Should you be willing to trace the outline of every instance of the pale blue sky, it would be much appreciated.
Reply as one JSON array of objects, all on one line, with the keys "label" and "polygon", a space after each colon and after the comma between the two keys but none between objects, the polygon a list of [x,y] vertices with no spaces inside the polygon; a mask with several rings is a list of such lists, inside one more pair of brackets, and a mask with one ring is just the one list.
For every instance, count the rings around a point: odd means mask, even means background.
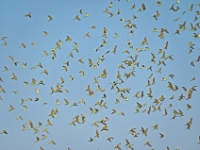
[{"label": "pale blue sky", "polygon": [[[200,38],[194,39],[194,33],[200,34],[199,28],[195,31],[191,31],[190,22],[195,26],[200,20],[194,21],[195,17],[200,18],[196,13],[200,9],[198,0],[182,1],[178,4],[173,0],[163,0],[160,7],[152,0],[139,1],[129,0],[113,1],[113,7],[109,9],[110,1],[104,0],[67,0],[19,1],[12,0],[8,1],[0,1],[0,18],[1,22],[0,37],[6,36],[5,41],[1,40],[0,53],[0,77],[4,80],[0,84],[7,93],[0,93],[3,100],[0,100],[0,132],[6,130],[8,134],[0,134],[0,150],[24,149],[35,150],[41,148],[55,150],[59,149],[64,150],[69,147],[73,150],[85,149],[90,150],[111,150],[120,142],[122,149],[127,149],[125,139],[129,140],[135,150],[147,150],[152,148],[143,145],[150,140],[152,147],[156,150],[167,149],[167,145],[172,150],[178,149],[183,150],[199,150],[198,139],[200,135],[199,100],[200,70],[200,62],[196,62],[200,52]],[[121,77],[126,82],[116,85],[120,88],[130,88],[130,93],[123,94],[131,99],[127,102],[122,98],[115,88],[111,91],[112,81],[121,81],[116,77],[119,69]],[[128,79],[123,75],[132,71],[132,67],[123,63],[125,59],[130,60],[130,54],[134,58],[137,53],[139,66],[134,69],[135,75]],[[161,111],[154,111],[151,107],[151,115],[147,114],[149,107],[153,105],[154,99],[159,99],[162,95],[166,96],[161,106]],[[57,83],[61,83],[61,76],[65,79],[62,89],[68,89],[70,93],[55,93],[50,95],[52,86],[55,90]],[[99,129],[91,124],[106,117],[111,118],[107,123],[109,131],[101,131],[103,125],[99,122]],[[100,86],[107,91],[103,92],[96,91],[98,84],[94,84],[94,78],[100,76],[106,67],[108,74],[107,78],[98,78]],[[128,22],[120,22],[120,18],[130,19],[132,24],[136,24],[138,28],[134,28],[134,37],[129,33],[130,29],[124,27]],[[166,66],[158,64],[162,56],[158,50],[162,48],[167,56],[173,55],[174,60],[165,60]],[[77,114],[81,120],[81,113],[86,116],[86,124],[69,125]],[[105,59],[97,68],[89,67],[88,59],[92,59],[96,63],[103,54]],[[51,51],[59,40],[63,42],[61,49],[56,49],[57,56],[53,61]],[[184,111],[184,116],[171,120],[173,116],[173,110],[180,110]],[[31,83],[33,78],[38,82],[43,79],[45,85],[24,85],[24,81]],[[150,76],[152,72],[157,84],[146,87]],[[107,103],[108,109],[93,105],[102,99]],[[134,115],[137,106],[136,102],[148,104],[140,109],[140,113]],[[191,99],[187,100],[188,91],[193,86],[197,86]],[[46,127],[48,118],[53,123],[53,127],[48,127],[49,134],[42,132]],[[168,28],[169,34],[165,33],[164,39],[159,38],[161,28]],[[128,132],[133,126],[139,134],[136,139]],[[59,112],[57,118],[52,118],[49,114],[56,107]],[[36,135],[27,123],[30,119],[36,129],[40,129]],[[176,91],[169,90],[168,81],[180,88]],[[94,92],[95,96],[89,96],[86,90],[89,84]],[[133,96],[139,91],[144,91],[144,97],[138,99]],[[100,109],[99,113],[90,115],[90,107]],[[85,99],[86,105],[81,103],[76,107],[71,107],[74,102],[78,103],[81,99]],[[190,130],[185,130],[190,118],[194,118]],[[67,71],[63,71],[63,66],[66,61],[71,61]],[[79,53],[73,50],[74,42],[78,42],[79,46]],[[49,137],[36,143],[36,137],[42,138],[42,133]],[[179,25],[186,21],[187,30],[179,29]],[[110,14],[102,13],[107,8],[115,15],[109,19]],[[189,54],[189,42],[194,42],[193,52]],[[149,51],[136,52],[135,48],[141,49],[149,46]],[[148,136],[142,135],[141,128],[148,128]],[[107,38],[102,37],[104,26],[108,29]],[[181,9],[176,12],[169,10],[172,5]],[[141,12],[137,11],[144,2],[146,10]],[[153,92],[153,99],[148,98],[150,86]],[[18,66],[14,65],[9,56],[14,57],[14,61],[19,61]],[[21,98],[26,100],[31,97],[33,101],[28,101],[21,105]],[[157,9],[161,15],[155,20],[152,16],[156,14]],[[148,45],[141,46],[145,36],[148,41]],[[128,38],[132,42],[133,49],[129,48],[127,42]],[[11,79],[13,73],[19,77],[17,81]],[[155,55],[155,64],[150,61],[152,57],[151,52]],[[114,137],[112,143],[105,140],[110,136]],[[67,36],[72,37],[72,42],[65,42]],[[99,48],[105,38],[108,44]],[[182,101],[177,100],[182,93],[185,97]],[[85,70],[86,76],[82,76],[78,71]],[[48,70],[49,75],[41,74],[44,69]],[[15,111],[9,112],[10,105],[15,107]],[[65,106],[64,98],[69,100],[70,104]],[[22,132],[22,125],[27,125],[27,130]],[[152,128],[156,124],[160,125],[157,131]],[[73,20],[77,14],[82,21]],[[162,132],[165,136],[161,140],[158,134]],[[190,104],[193,108],[188,111],[186,104]],[[100,138],[96,138],[96,128],[100,134]],[[117,109],[117,114],[111,114],[112,109]],[[32,18],[24,16],[31,11]],[[90,31],[91,38],[83,36]],[[43,31],[48,31],[49,35],[44,37]],[[168,49],[164,50],[167,40],[169,44]],[[117,44],[117,54],[113,53],[114,48]],[[49,22],[48,15],[53,16],[53,20]],[[26,48],[20,48],[22,43],[26,43]],[[27,67],[22,69],[22,63],[27,63]],[[120,99],[120,103],[115,105],[115,99]],[[48,144],[51,140],[55,141],[56,145]],[[84,64],[79,63],[79,58],[83,58]],[[44,50],[48,52],[50,56],[44,56]],[[18,116],[22,116],[24,120],[16,120]],[[176,30],[180,30],[180,35],[174,34]],[[23,110],[23,105],[29,106],[27,110]],[[42,122],[43,126],[38,128],[38,122]],[[69,57],[70,52],[73,52],[74,58]],[[126,69],[118,68],[122,63]],[[161,75],[156,71],[162,67]],[[117,38],[113,38],[116,33],[121,35]],[[170,74],[176,75],[173,79],[168,76]],[[92,24],[96,26],[96,30],[91,29]],[[4,65],[10,70],[4,72]],[[70,81],[70,74],[76,79]],[[108,98],[101,98],[105,92]],[[34,102],[36,97],[40,98],[39,102]],[[127,49],[131,54],[122,53]],[[86,13],[90,13],[90,17],[84,17]],[[56,100],[60,100],[60,105],[56,105]],[[94,142],[88,142],[90,138],[94,138]],[[116,15],[119,8],[122,14]],[[186,92],[182,89],[182,85],[187,88]],[[193,60],[195,67],[189,65]],[[117,115],[123,111],[125,116]],[[130,9],[135,3],[137,8]],[[190,11],[191,3],[195,7]],[[133,15],[139,17],[133,21]],[[154,28],[158,28],[158,32],[153,32]],[[167,81],[162,81],[163,77],[167,77]],[[37,46],[30,46],[34,41]],[[37,67],[42,62],[43,68]],[[174,99],[170,100],[171,95],[175,95]],[[164,116],[166,107],[168,115]],[[29,68],[36,66],[35,71]],[[35,92],[36,87],[41,93]],[[83,8],[83,14],[78,13]],[[179,21],[173,21],[180,16]],[[152,71],[147,69],[152,65]],[[195,76],[195,81],[189,81]],[[173,103],[173,108],[167,107]],[[96,47],[101,50],[95,52]],[[12,92],[18,90],[17,95]],[[45,101],[48,105],[42,106]],[[142,64],[147,67],[142,69]],[[109,50],[110,54],[104,54]],[[6,40],[7,46],[3,45]],[[187,13],[182,14],[183,10]],[[141,112],[146,109],[145,113]]]}]

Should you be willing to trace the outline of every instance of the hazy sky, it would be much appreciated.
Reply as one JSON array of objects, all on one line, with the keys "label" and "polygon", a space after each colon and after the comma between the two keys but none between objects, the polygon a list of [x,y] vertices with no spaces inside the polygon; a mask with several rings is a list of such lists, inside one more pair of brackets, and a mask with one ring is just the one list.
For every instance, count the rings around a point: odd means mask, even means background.
[{"label": "hazy sky", "polygon": [[[0,150],[26,149],[33,150],[41,149],[50,150],[64,150],[68,148],[75,150],[112,150],[121,142],[120,148],[127,149],[132,143],[135,150],[163,150],[168,149],[195,150],[200,149],[199,141],[200,129],[199,106],[200,86],[200,60],[198,61],[200,54],[200,38],[194,38],[195,34],[200,37],[200,24],[199,20],[200,0],[181,0],[179,4],[174,0],[162,0],[162,6],[158,6],[158,1],[150,0],[113,0],[111,6],[111,1],[103,0],[44,0],[24,1],[8,0],[10,1],[0,1],[0,20],[1,24],[0,33],[1,40],[0,53],[0,98],[0,132],[4,130],[9,134],[0,134]],[[76,126],[70,124],[78,114],[80,123],[75,122]],[[91,115],[90,108],[95,108],[100,111]],[[105,119],[109,118],[104,124],[100,123],[101,119]],[[130,134],[131,128],[135,128],[136,133]],[[99,122],[99,127],[92,125],[95,121]],[[109,137],[113,137],[112,143],[105,139]],[[47,119],[52,122],[53,126],[48,126]],[[102,130],[106,123],[109,130]],[[51,112],[55,112],[55,117],[49,116]],[[56,145],[50,144],[51,139],[55,141]],[[32,85],[32,79],[36,79],[36,84]],[[33,128],[28,124],[29,120],[33,123]],[[86,116],[83,124],[81,115]],[[11,104],[15,109],[9,112]],[[67,37],[71,37],[72,41],[66,41]],[[27,130],[23,131],[23,125],[27,126]],[[96,137],[96,129],[101,137]],[[144,144],[149,141],[152,147]],[[50,133],[43,132],[46,127]],[[104,28],[108,29],[104,37]],[[90,66],[89,58],[94,62]],[[67,71],[63,70],[63,66],[67,66]],[[44,70],[48,70],[48,75],[44,74]],[[61,83],[61,76],[66,82]],[[103,89],[98,91],[98,84]],[[85,104],[81,103],[80,99],[84,99]],[[70,102],[67,106],[64,99]],[[48,56],[44,55],[44,51],[48,52]],[[84,71],[85,75],[81,75],[80,71]],[[102,104],[94,105],[102,100]],[[38,122],[42,122],[42,126],[40,128]],[[20,115],[24,120],[17,119]],[[116,105],[116,99],[121,100]],[[108,8],[109,13],[103,12]],[[158,129],[153,128],[157,123]],[[44,85],[38,84],[42,80]],[[52,87],[55,91],[51,95]],[[79,106],[72,106],[75,102]],[[147,131],[146,136],[142,128]],[[159,133],[164,134],[162,139]],[[125,143],[127,138],[130,144]],[[49,33],[46,37],[44,31]],[[114,108],[117,112],[112,114]],[[17,79],[12,79],[15,74]],[[43,135],[48,137],[43,140]],[[78,11],[82,8],[82,14]],[[84,36],[89,32],[90,36]],[[91,89],[87,91],[89,84]],[[79,43],[76,47],[74,42]],[[40,139],[37,143],[36,137]],[[77,14],[80,20],[76,19]],[[95,83],[94,78],[99,82]],[[173,78],[168,75],[173,74]],[[29,82],[26,86],[24,82]],[[69,62],[68,67],[65,63]],[[90,142],[91,137],[94,141]],[[125,116],[119,113],[123,112]],[[155,84],[151,83],[156,80]],[[91,96],[89,93],[94,92]],[[52,111],[57,109],[58,112]],[[72,81],[70,76],[74,78]]]}]

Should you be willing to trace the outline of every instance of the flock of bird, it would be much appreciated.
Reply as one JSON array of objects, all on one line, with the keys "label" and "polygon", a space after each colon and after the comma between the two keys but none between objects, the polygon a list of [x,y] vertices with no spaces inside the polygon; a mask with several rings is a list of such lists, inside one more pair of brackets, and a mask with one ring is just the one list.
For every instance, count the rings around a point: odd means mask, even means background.
[{"label": "flock of bird", "polygon": [[[109,134],[113,127],[111,121],[114,120],[120,124],[120,117],[130,119],[137,115],[140,115],[140,122],[146,122],[142,118],[150,117],[156,112],[170,124],[173,120],[177,121],[197,106],[190,103],[198,99],[192,98],[198,95],[199,80],[197,74],[192,74],[192,78],[188,80],[190,87],[186,87],[184,81],[178,82],[174,82],[178,76],[178,70],[174,69],[174,73],[170,72],[166,72],[167,68],[176,64],[176,58],[181,56],[176,55],[177,51],[170,46],[176,42],[165,38],[169,35],[181,37],[188,29],[192,34],[188,43],[183,43],[189,50],[183,53],[190,55],[199,50],[198,43],[200,43],[200,23],[198,19],[200,15],[200,3],[192,4],[189,6],[183,6],[189,10],[182,9],[180,0],[175,1],[170,8],[165,8],[165,1],[160,0],[150,2],[157,7],[154,16],[144,12],[151,8],[144,3],[137,5],[134,0],[116,0],[108,3],[107,7],[98,13],[103,16],[102,19],[107,18],[111,19],[120,16],[119,21],[114,23],[118,23],[123,27],[114,33],[110,33],[106,25],[102,28],[98,27],[98,23],[90,26],[84,35],[79,35],[83,40],[95,38],[94,32],[100,29],[101,35],[96,35],[101,38],[101,44],[96,46],[93,50],[88,50],[87,55],[81,56],[78,54],[84,51],[78,41],[74,40],[73,35],[68,35],[62,41],[59,36],[51,50],[45,50],[36,52],[40,57],[38,63],[33,66],[23,60],[17,60],[18,55],[12,55],[12,50],[7,57],[8,61],[1,61],[0,86],[0,114],[8,116],[13,112],[17,117],[13,120],[5,119],[4,122],[12,122],[14,128],[15,122],[20,121],[21,129],[15,129],[23,133],[28,132],[36,139],[31,143],[38,144],[38,149],[45,150],[48,144],[58,146],[57,139],[50,139],[51,132],[48,129],[54,130],[57,119],[63,115],[62,109],[72,110],[76,108],[83,109],[73,116],[68,115],[68,117],[65,121],[65,128],[72,127],[78,129],[79,124],[94,132],[91,136],[88,132],[85,142],[94,143],[100,138],[103,142],[111,144],[114,149],[122,150],[128,148],[133,150],[137,147],[134,139],[148,137],[149,133],[156,134],[160,139],[156,141],[149,139],[142,143],[142,147],[153,150],[157,150],[156,145],[168,136],[161,129],[159,120],[152,126],[145,124],[141,126],[135,126],[133,122],[130,123],[131,128],[121,127],[123,133],[124,141],[115,142],[118,135],[114,136]],[[169,24],[176,24],[179,29],[172,30],[165,27],[151,29],[151,34],[155,34],[158,37],[151,37],[148,34],[142,38],[141,43],[137,43],[132,40],[132,36],[137,38],[138,31],[143,30],[136,24],[139,18],[136,14],[143,13],[144,17],[148,17],[157,22],[162,18],[162,14],[159,12],[163,9],[175,13],[179,13],[182,15],[177,18],[169,17]],[[91,17],[93,13],[81,8],[70,20],[78,24]],[[35,111],[47,114],[45,119],[36,122],[31,119],[33,114],[29,114],[29,107],[34,107]],[[187,73],[187,68],[195,68],[199,67],[200,59],[200,54],[197,53],[188,64],[185,70]],[[182,132],[187,132],[187,130],[192,130],[194,116],[190,116],[183,126]],[[12,45],[12,41],[8,42],[11,37],[3,35],[1,41],[2,42],[1,53],[3,53],[4,49]],[[32,47],[37,47],[37,42],[27,43],[22,41],[17,48],[21,50],[26,50]],[[5,126],[1,127],[0,139],[5,138],[14,134]],[[186,21],[180,22],[184,15],[195,11],[194,21],[190,22]],[[120,9],[130,9],[132,12],[132,18],[123,18],[123,13]],[[111,10],[116,7],[114,6],[124,2],[129,3],[130,8],[123,8],[125,4],[118,8],[116,13]],[[30,12],[21,17],[26,21],[35,17],[34,12]],[[46,22],[49,24],[56,21],[56,16],[52,15],[47,15]],[[164,43],[163,47],[153,47],[151,43],[154,39],[158,42]],[[13,103],[5,98],[6,95],[19,96]],[[72,43],[73,47],[72,51],[66,50],[63,46]],[[43,39],[51,36],[50,31],[43,31]],[[73,100],[75,95],[78,96],[81,92],[86,94],[78,100]],[[102,144],[95,149],[107,149],[106,144]],[[179,150],[183,148],[171,148],[168,142],[169,146],[162,148],[168,150],[172,149]],[[58,73],[53,69],[56,66],[63,74],[57,76]],[[116,44],[112,45],[112,50],[106,48],[111,41]],[[33,97],[24,97],[23,94],[32,92]],[[68,143],[68,150],[72,150],[76,149]],[[200,144],[200,136],[196,136],[197,141],[196,144]],[[129,38],[123,39],[123,30]],[[105,140],[100,136],[107,132]],[[63,51],[68,54],[63,60]],[[16,113],[20,108],[24,114]],[[30,51],[30,61],[34,60]],[[50,85],[54,79],[57,84]],[[95,121],[92,116],[99,115]],[[48,59],[49,65],[42,60]],[[95,57],[89,59],[90,53]],[[85,133],[81,129],[78,134]],[[48,106],[47,112],[42,111]],[[120,43],[126,45],[121,48]],[[144,74],[149,78],[142,78]],[[58,66],[57,60],[62,63]],[[25,75],[28,80],[23,80]],[[0,148],[5,144],[0,143]],[[68,96],[72,92],[74,96]],[[83,44],[88,45],[86,40]],[[14,92],[9,90],[15,88]],[[88,120],[93,121],[91,125]],[[147,23],[144,28],[148,28]],[[77,73],[73,71],[79,69]],[[53,101],[54,105],[49,105]],[[105,118],[105,113],[109,112]],[[43,141],[48,141],[46,145]],[[62,95],[66,98],[61,99]],[[10,78],[11,82],[6,80]],[[156,130],[160,132],[155,133]]]}]

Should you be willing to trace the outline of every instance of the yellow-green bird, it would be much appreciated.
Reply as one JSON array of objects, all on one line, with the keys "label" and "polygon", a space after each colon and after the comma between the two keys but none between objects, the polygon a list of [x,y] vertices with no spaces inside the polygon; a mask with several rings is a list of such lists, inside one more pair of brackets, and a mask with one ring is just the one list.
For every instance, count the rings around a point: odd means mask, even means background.
[{"label": "yellow-green bird", "polygon": [[187,110],[191,109],[193,107],[189,104],[186,104],[187,108]]},{"label": "yellow-green bird", "polygon": [[11,105],[10,106],[9,112],[13,111],[14,110],[16,109]]},{"label": "yellow-green bird", "polygon": [[42,131],[45,132],[48,134],[49,134],[48,128],[46,128]]},{"label": "yellow-green bird", "polygon": [[164,136],[164,134],[160,133],[159,132],[160,136],[159,138],[163,138]]},{"label": "yellow-green bird", "polygon": [[88,13],[87,12],[83,18],[88,17],[91,15]]},{"label": "yellow-green bird", "polygon": [[40,140],[40,138],[38,137],[36,137],[36,142],[35,143],[39,142]]},{"label": "yellow-green bird", "polygon": [[39,133],[41,131],[39,129],[35,128],[33,128],[35,132],[34,134]]},{"label": "yellow-green bird", "polygon": [[79,15],[75,16],[76,17],[72,20],[76,20],[81,21],[81,18],[80,20]]},{"label": "yellow-green bird", "polygon": [[121,147],[121,143],[117,144],[114,148],[117,148],[118,150],[122,150]]},{"label": "yellow-green bird", "polygon": [[22,116],[18,116],[16,120],[21,119],[19,120],[24,120]]},{"label": "yellow-green bird", "polygon": [[45,135],[43,133],[42,136],[43,137],[42,140],[49,138]]},{"label": "yellow-green bird", "polygon": [[86,105],[85,101],[86,100],[82,99],[78,102],[81,103],[82,103]]},{"label": "yellow-green bird", "polygon": [[111,141],[115,138],[111,137],[108,137],[106,140],[110,142],[113,142]]},{"label": "yellow-green bird", "polygon": [[5,40],[7,37],[8,36],[3,36],[1,40],[4,41],[5,41]]},{"label": "yellow-green bird", "polygon": [[40,146],[40,150],[46,150],[44,148]]},{"label": "yellow-green bird", "polygon": [[65,103],[65,105],[67,105],[71,103],[66,99],[64,97]]},{"label": "yellow-green bird", "polygon": [[10,79],[17,80],[18,80],[18,78],[13,72],[12,75],[13,77]]},{"label": "yellow-green bird", "polygon": [[47,122],[47,126],[53,126],[52,122],[48,119]]},{"label": "yellow-green bird", "polygon": [[106,130],[104,131],[109,131],[108,127],[109,126],[105,125],[104,126],[101,130],[101,131]]},{"label": "yellow-green bird", "polygon": [[160,6],[162,6],[162,1],[157,1],[157,5]]},{"label": "yellow-green bird", "polygon": [[49,20],[48,21],[48,22],[53,20],[54,18],[52,16],[48,15]]},{"label": "yellow-green bird", "polygon": [[44,73],[47,75],[50,74],[47,72],[49,71],[45,69],[41,74]]},{"label": "yellow-green bird", "polygon": [[56,145],[56,144],[54,140],[52,140],[48,143],[51,144]]},{"label": "yellow-green bird", "polygon": [[115,38],[117,38],[121,35],[119,33],[115,33],[114,39]]},{"label": "yellow-green bird", "polygon": [[79,105],[75,102],[74,102],[71,107],[76,106],[77,106]]},{"label": "yellow-green bird", "polygon": [[67,41],[71,42],[72,40],[73,39],[69,36],[67,36],[66,41]]},{"label": "yellow-green bird", "polygon": [[144,145],[145,146],[146,145],[150,147],[152,147],[151,143],[149,142],[151,141],[147,141]]},{"label": "yellow-green bird", "polygon": [[28,128],[24,125],[22,125],[23,129],[22,131],[28,130],[26,129]]},{"label": "yellow-green bird", "polygon": [[88,32],[84,35],[84,37],[88,36],[86,37],[91,38],[90,33]]},{"label": "yellow-green bird", "polygon": [[45,31],[43,31],[44,33],[44,37],[49,35],[49,32]]},{"label": "yellow-green bird", "polygon": [[99,138],[100,136],[100,134],[96,128],[96,136],[95,137]]},{"label": "yellow-green bird", "polygon": [[26,17],[32,18],[31,12],[29,12],[29,13],[24,16]]},{"label": "yellow-green bird", "polygon": [[152,128],[154,129],[152,130],[157,130],[158,128],[158,124],[155,124]]},{"label": "yellow-green bird", "polygon": [[25,43],[21,43],[20,49],[21,47],[26,48],[26,44]]},{"label": "yellow-green bird", "polygon": [[31,46],[36,46],[36,44],[37,43],[33,42],[32,41]]},{"label": "yellow-green bird", "polygon": [[95,140],[92,138],[90,138],[89,142],[93,142]]},{"label": "yellow-green bird", "polygon": [[40,121],[38,124],[38,127],[42,127],[42,123]]},{"label": "yellow-green bird", "polygon": [[0,133],[3,134],[7,134],[9,133],[5,130],[4,130]]},{"label": "yellow-green bird", "polygon": [[109,7],[110,8],[114,7],[113,6],[113,2],[110,2]]}]

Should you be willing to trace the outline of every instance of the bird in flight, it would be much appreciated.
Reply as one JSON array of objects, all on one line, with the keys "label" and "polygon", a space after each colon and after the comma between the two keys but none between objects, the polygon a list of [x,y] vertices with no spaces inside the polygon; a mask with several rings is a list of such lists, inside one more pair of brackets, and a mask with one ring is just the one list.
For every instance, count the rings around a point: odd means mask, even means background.
[{"label": "bird in flight", "polygon": [[32,18],[31,12],[29,12],[29,13],[24,16],[26,17]]}]

